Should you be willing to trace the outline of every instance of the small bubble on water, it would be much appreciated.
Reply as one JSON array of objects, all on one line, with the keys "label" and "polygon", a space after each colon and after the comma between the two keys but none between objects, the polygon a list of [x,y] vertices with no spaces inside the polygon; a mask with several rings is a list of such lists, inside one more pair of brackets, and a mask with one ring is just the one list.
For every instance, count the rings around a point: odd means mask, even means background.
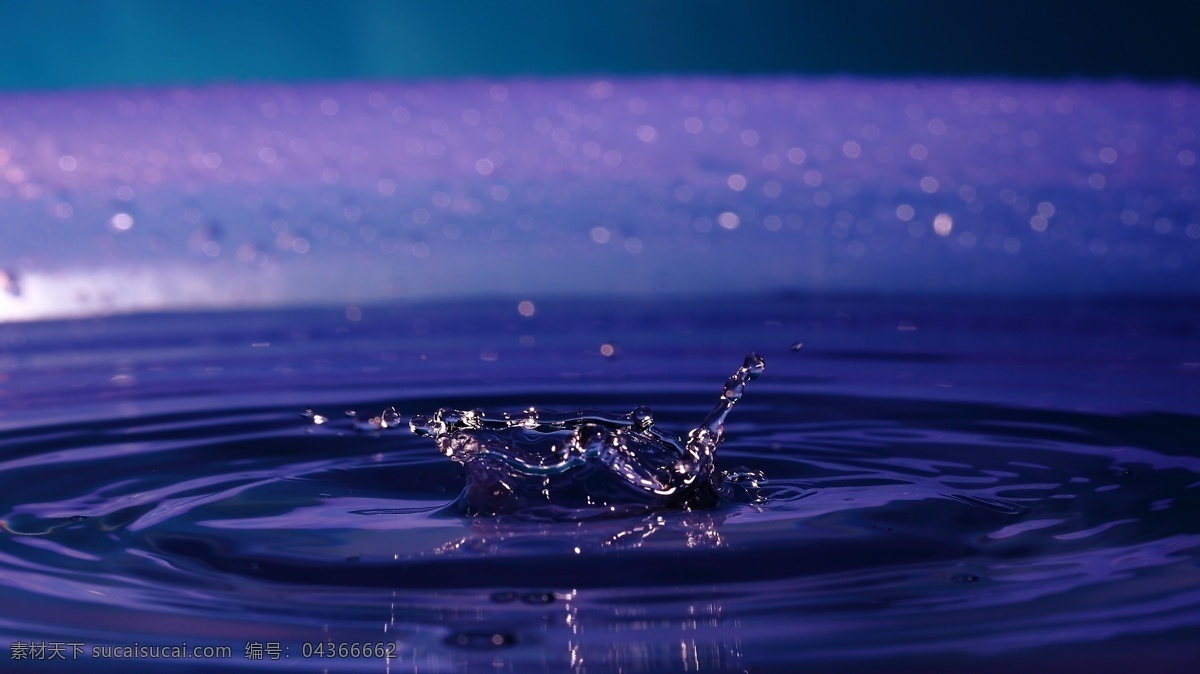
[{"label": "small bubble on water", "polygon": [[790,347],[791,352],[796,352],[800,351],[803,347],[803,343],[798,341],[793,343]]},{"label": "small bubble on water", "polygon": [[521,596],[521,601],[526,604],[537,605],[548,604],[555,601],[555,596],[553,593],[545,592],[537,592],[535,593],[527,593]]},{"label": "small bubble on water", "polygon": [[515,635],[499,632],[475,631],[465,631],[449,635],[445,641],[448,645],[471,649],[487,649],[499,647],[511,646],[516,643]]}]

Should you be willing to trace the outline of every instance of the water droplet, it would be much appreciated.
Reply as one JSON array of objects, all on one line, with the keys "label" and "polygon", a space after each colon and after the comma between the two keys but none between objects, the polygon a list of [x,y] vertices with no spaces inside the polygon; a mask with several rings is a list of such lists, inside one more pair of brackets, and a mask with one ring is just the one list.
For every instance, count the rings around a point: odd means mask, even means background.
[{"label": "water droplet", "polygon": [[311,409],[306,409],[301,415],[305,417],[311,419],[314,424],[318,425],[322,425],[328,422],[328,418],[322,415],[316,413]]},{"label": "water droplet", "polygon": [[613,358],[617,353],[617,346],[611,343],[603,343],[599,349],[601,355],[606,358]]},{"label": "water droplet", "polygon": [[790,347],[791,352],[796,352],[800,351],[803,347],[803,343],[798,341],[793,343]]},{"label": "water droplet", "polygon": [[643,431],[648,429],[653,425],[654,421],[651,410],[645,406],[639,406],[632,411],[630,417],[635,423],[635,427]]},{"label": "water droplet", "polygon": [[394,407],[390,407],[383,411],[380,417],[380,423],[383,428],[396,428],[401,424],[402,417]]},{"label": "water droplet", "polygon": [[755,353],[751,353],[746,356],[743,367],[747,372],[748,379],[756,379],[762,374],[765,369],[765,363],[762,358]]}]

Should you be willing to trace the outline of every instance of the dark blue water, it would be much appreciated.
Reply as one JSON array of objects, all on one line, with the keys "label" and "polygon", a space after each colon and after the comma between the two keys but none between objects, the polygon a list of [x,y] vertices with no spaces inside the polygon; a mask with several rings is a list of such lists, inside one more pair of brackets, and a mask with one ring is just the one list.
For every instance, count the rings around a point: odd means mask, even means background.
[{"label": "dark blue water", "polygon": [[[291,311],[162,314],[0,326],[0,634],[7,645],[80,644],[76,662],[7,659],[3,671],[178,671],[575,672],[870,670],[882,668],[995,671],[1079,668],[1112,672],[1151,662],[1158,671],[1187,671],[1200,638],[1200,306],[1193,302],[778,297],[705,301],[538,301],[521,309],[508,300]],[[726,419],[716,469],[762,473],[758,497],[689,506],[671,502],[609,517],[540,521],[513,513],[472,517],[450,508],[467,482],[464,467],[406,428],[411,417],[447,408],[518,414],[529,407],[625,414],[640,404],[652,408],[657,429],[680,436],[700,425],[748,350],[760,353],[768,365]],[[104,647],[229,647],[229,658],[110,660]],[[369,658],[335,652],[342,644],[371,644]]]}]

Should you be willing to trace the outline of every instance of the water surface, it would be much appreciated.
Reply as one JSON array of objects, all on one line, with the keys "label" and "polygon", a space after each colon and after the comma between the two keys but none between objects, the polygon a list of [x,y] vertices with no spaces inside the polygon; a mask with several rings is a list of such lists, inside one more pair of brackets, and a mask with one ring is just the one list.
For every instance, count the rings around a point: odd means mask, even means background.
[{"label": "water surface", "polygon": [[[1195,302],[914,300],[910,298],[735,298],[711,301],[491,301],[256,312],[160,314],[0,326],[0,569],[0,629],[6,642],[72,642],[94,647],[132,644],[230,646],[224,669],[308,671],[787,671],[799,667],[983,669],[1085,666],[1099,672],[1150,660],[1166,671],[1184,671],[1200,632],[1200,478],[1200,363]],[[379,429],[378,418],[404,422],[442,407],[519,414],[531,406],[569,411],[588,407],[618,416],[646,404],[659,427],[684,436],[712,407],[727,376],[751,349],[769,363],[725,421],[717,468],[762,472],[761,499],[728,500],[698,508],[656,508],[617,517],[536,521],[515,515],[467,516],[448,508],[467,484],[463,468],[406,428]],[[318,658],[312,643],[394,643],[396,658]],[[256,645],[278,645],[280,661],[249,659]],[[9,661],[13,671],[49,671],[47,662]],[[115,663],[96,657],[71,669],[105,671]],[[158,671],[161,662],[120,662],[129,671]],[[211,659],[171,665],[213,668]]]}]

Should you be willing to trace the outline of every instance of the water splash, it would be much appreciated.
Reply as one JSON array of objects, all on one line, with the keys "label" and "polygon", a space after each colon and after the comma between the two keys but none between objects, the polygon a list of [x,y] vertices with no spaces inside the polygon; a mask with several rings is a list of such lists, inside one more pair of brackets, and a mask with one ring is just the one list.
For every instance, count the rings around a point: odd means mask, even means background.
[{"label": "water splash", "polygon": [[467,485],[454,508],[467,515],[514,514],[533,519],[583,519],[600,516],[622,516],[660,508],[694,509],[711,507],[723,499],[753,500],[761,475],[747,471],[727,472],[716,470],[716,449],[724,439],[724,420],[743,394],[747,382],[762,375],[764,360],[752,352],[726,382],[720,399],[698,427],[692,429],[684,440],[658,429],[650,409],[642,405],[622,416],[585,409],[572,414],[530,408],[522,413],[493,417],[480,410],[439,409],[431,418],[419,415],[410,420],[410,429],[418,435],[433,438],[441,453],[467,468]]}]

